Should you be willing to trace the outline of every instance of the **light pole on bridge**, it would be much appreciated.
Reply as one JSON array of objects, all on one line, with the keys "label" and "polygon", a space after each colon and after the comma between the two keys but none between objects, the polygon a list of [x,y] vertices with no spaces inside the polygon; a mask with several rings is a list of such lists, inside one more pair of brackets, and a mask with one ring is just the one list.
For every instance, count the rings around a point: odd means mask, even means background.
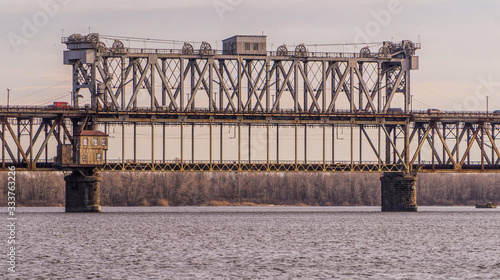
[{"label": "light pole on bridge", "polygon": [[10,93],[11,89],[7,88],[7,108],[9,108],[10,98]]},{"label": "light pole on bridge", "polygon": [[489,109],[488,106],[489,108],[488,104],[489,106],[488,101],[489,97],[490,96],[486,95],[486,114],[488,114],[488,110]]}]

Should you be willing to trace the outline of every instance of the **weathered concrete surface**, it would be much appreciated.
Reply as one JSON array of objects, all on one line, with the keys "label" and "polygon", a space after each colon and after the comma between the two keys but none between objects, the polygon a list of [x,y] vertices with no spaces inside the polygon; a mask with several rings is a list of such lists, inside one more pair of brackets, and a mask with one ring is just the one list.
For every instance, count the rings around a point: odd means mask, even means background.
[{"label": "weathered concrete surface", "polygon": [[83,174],[78,171],[73,171],[71,175],[65,176],[66,188],[66,201],[65,212],[101,212],[100,199],[100,184],[102,179],[99,173],[88,175]]},{"label": "weathered concrete surface", "polygon": [[401,173],[388,173],[383,174],[381,178],[381,197],[382,211],[384,212],[393,211],[398,212],[413,211],[417,211],[417,198],[416,187],[418,178],[414,175]]}]

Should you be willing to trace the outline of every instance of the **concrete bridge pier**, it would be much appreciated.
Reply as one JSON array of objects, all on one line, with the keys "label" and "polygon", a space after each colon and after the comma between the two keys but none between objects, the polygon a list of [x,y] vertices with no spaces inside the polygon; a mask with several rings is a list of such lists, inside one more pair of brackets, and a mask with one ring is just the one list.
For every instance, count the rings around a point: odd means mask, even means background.
[{"label": "concrete bridge pier", "polygon": [[418,178],[414,175],[403,173],[395,173],[387,172],[380,178],[381,182],[381,196],[382,212],[416,212],[418,207],[417,204],[416,187]]},{"label": "concrete bridge pier", "polygon": [[100,199],[100,184],[102,179],[101,175],[90,170],[82,170],[81,169],[72,171],[72,173],[64,178],[66,185],[66,201],[65,212],[101,212]]}]

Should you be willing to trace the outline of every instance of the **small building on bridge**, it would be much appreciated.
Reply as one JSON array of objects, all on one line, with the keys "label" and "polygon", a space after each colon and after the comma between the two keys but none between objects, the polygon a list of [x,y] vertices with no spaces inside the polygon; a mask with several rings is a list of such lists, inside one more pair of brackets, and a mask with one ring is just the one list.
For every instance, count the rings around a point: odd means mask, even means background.
[{"label": "small building on bridge", "polygon": [[100,131],[94,130],[84,130],[78,134],[74,135],[75,153],[75,164],[86,165],[100,165],[104,163],[104,152],[108,150],[108,135]]},{"label": "small building on bridge", "polygon": [[267,48],[266,46],[267,36],[249,35],[237,35],[223,40],[223,54],[230,55],[267,55]]}]

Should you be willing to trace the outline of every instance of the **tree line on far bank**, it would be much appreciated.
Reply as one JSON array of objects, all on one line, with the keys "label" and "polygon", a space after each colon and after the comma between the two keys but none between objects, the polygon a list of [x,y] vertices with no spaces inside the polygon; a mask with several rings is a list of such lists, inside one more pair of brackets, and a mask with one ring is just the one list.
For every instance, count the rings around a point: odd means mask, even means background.
[{"label": "tree line on far bank", "polygon": [[[198,173],[180,172],[176,173],[130,172],[102,172],[101,195],[101,206],[191,206],[206,205],[210,206],[225,205],[303,205],[326,206],[356,206],[360,205],[373,206],[380,205],[380,174],[376,173]],[[420,174],[417,188],[418,204],[422,206],[431,205],[437,206],[470,205],[492,201],[500,203],[500,174]],[[65,198],[65,185],[62,172],[16,172],[16,205],[29,206],[64,206]],[[7,172],[1,172],[0,179],[4,184],[4,191],[0,193],[0,205],[7,206]]]}]

